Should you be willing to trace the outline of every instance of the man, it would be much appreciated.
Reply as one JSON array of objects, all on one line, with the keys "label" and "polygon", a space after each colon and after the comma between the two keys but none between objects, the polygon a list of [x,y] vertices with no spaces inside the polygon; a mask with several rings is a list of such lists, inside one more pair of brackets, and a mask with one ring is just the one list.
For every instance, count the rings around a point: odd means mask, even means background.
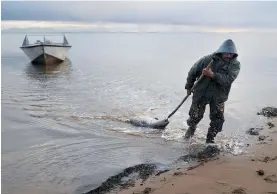
[{"label": "man", "polygon": [[[205,56],[199,60],[193,65],[188,74],[187,81],[185,88],[188,94],[193,93],[192,102],[189,112],[189,119],[186,121],[189,127],[185,135],[185,138],[188,139],[193,136],[198,124],[202,119],[205,111],[206,105],[209,104],[210,108],[210,126],[206,138],[206,143],[214,143],[214,139],[218,133],[222,131],[224,121],[224,104],[228,99],[229,94],[232,84],[237,77],[240,71],[240,63],[237,59],[238,56],[235,43],[230,39],[224,41],[217,51],[209,55]],[[191,91],[195,81],[203,74],[204,78],[198,82],[200,83]],[[211,61],[212,60],[211,68],[207,68],[207,66]]]}]

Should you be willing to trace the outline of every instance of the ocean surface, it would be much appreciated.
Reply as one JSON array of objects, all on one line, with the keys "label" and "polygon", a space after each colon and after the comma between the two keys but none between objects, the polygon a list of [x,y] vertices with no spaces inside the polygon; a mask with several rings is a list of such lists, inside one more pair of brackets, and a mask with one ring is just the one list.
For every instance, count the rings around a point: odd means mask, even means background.
[{"label": "ocean surface", "polygon": [[[277,34],[271,33],[133,33],[86,33],[66,34],[67,38],[72,47],[65,62],[56,66],[39,67],[32,65],[20,48],[26,34],[12,34],[2,33],[1,50],[1,65],[2,147],[2,194],[19,193],[23,194],[36,193],[44,194],[49,193],[82,193],[97,187],[108,178],[128,167],[143,163],[158,163],[169,167],[178,157],[186,154],[188,143],[183,141],[191,98],[189,98],[171,119],[165,131],[135,127],[123,122],[133,117],[164,118],[179,104],[186,93],[184,87],[189,69],[199,58],[216,50],[225,39],[232,38],[236,44],[242,68],[237,79],[233,84],[229,99],[226,104],[224,129],[217,137],[216,141],[226,153],[237,155],[243,153],[247,143],[255,138],[245,133],[248,128],[261,125],[265,119],[255,114],[264,106],[276,106],[277,80]],[[205,116],[199,125],[193,141],[204,142],[209,124],[209,107],[207,106]]]}]

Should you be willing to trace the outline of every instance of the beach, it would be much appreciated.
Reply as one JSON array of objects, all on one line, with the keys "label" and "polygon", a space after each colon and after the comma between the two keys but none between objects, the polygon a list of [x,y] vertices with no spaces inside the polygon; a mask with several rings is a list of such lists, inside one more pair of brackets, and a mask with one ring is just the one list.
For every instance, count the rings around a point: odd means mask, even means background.
[{"label": "beach", "polygon": [[277,194],[277,126],[277,119],[275,118],[265,123],[262,130],[260,132],[256,137],[257,141],[250,145],[246,153],[238,156],[231,156],[221,155],[215,159],[210,161],[201,161],[197,164],[192,166],[183,168],[181,167],[168,171],[157,176],[152,176],[142,183],[142,180],[136,181],[135,186],[128,189],[122,190],[117,193],[124,194],[144,194],[148,193],[159,194],[212,194],[216,193],[227,194],[231,193],[238,194],[243,194],[247,193],[256,194]]}]

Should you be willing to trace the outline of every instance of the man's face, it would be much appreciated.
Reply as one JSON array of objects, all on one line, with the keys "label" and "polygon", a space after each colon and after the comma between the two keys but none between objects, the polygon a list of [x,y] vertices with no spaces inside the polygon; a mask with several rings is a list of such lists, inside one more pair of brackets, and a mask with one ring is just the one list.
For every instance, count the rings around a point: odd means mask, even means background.
[{"label": "man's face", "polygon": [[233,58],[234,54],[230,53],[222,53],[222,57],[224,60],[229,61]]}]

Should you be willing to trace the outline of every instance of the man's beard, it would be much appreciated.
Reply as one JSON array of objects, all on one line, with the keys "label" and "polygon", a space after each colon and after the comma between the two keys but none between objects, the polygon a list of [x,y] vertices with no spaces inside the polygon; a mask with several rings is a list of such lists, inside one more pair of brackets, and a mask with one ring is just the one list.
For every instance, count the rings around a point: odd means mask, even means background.
[{"label": "man's beard", "polygon": [[223,57],[223,58],[225,61],[229,61],[233,58],[226,57]]}]

